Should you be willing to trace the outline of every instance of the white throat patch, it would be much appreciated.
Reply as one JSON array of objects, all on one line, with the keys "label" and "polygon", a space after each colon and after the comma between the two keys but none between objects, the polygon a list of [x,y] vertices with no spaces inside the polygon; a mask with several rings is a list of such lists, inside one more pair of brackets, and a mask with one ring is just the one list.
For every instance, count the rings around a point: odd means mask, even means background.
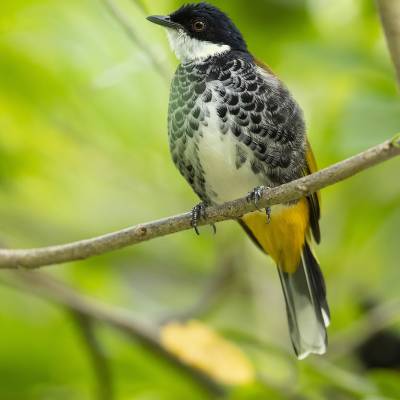
[{"label": "white throat patch", "polygon": [[182,62],[200,61],[212,56],[214,56],[231,50],[230,46],[226,45],[215,44],[207,41],[202,41],[192,38],[183,30],[167,29],[167,35],[172,49],[175,53],[178,59]]}]

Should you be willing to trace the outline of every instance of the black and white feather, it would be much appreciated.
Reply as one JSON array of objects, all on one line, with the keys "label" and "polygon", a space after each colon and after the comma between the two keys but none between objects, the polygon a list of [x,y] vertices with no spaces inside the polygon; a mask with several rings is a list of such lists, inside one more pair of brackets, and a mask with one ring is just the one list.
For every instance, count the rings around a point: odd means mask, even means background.
[{"label": "black and white feather", "polygon": [[274,75],[259,67],[248,53],[229,51],[223,54],[211,56],[202,61],[194,61],[181,64],[177,70],[172,83],[169,112],[169,132],[170,146],[173,159],[179,170],[203,201],[210,203],[219,203],[241,197],[248,191],[259,185],[274,186],[285,183],[302,176],[306,151],[305,128],[301,110],[284,85]]}]

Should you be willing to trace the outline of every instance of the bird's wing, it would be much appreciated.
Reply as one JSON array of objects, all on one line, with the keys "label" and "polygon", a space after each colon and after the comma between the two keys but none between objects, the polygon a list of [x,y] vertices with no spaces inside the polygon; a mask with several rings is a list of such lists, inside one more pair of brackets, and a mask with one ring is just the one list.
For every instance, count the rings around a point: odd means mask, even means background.
[{"label": "bird's wing", "polygon": [[[217,110],[222,120],[220,125],[223,132],[230,130],[237,139],[239,147],[250,157],[251,165],[256,174],[264,177],[265,185],[274,186],[283,184],[303,176],[303,167],[305,163],[305,156],[304,152],[305,144],[305,129],[302,112],[286,87],[272,72],[268,67],[241,60],[235,60],[229,71],[221,74],[218,78],[222,86],[222,104]],[[244,163],[247,157],[242,157]]]},{"label": "bird's wing", "polygon": [[[301,109],[292,97],[287,89],[273,73],[270,68],[258,62],[253,67],[245,65],[240,73],[241,85],[246,88],[247,97],[242,95],[240,106],[240,110],[231,129],[241,142],[252,149],[252,166],[264,176],[266,184],[277,186],[317,171],[316,163],[308,142],[305,143],[305,128]],[[254,242],[277,261],[282,253],[282,241],[294,242],[285,246],[285,257],[289,258],[285,262],[288,270],[296,268],[302,248],[310,229],[316,241],[320,240],[319,220],[320,216],[319,195],[315,194],[284,211],[272,217],[274,222],[269,227],[265,226],[265,215],[255,214],[242,219],[241,224]],[[228,108],[231,115],[235,115],[234,108],[236,104],[231,105],[228,100]],[[247,110],[248,121],[244,119]]]},{"label": "bird's wing", "polygon": [[[321,200],[320,196],[320,192],[314,192],[311,196],[307,197],[309,203],[310,213],[310,225],[313,236],[316,242],[320,244],[321,236],[319,223],[320,217],[320,204]],[[306,154],[306,163],[303,171],[304,177],[318,171],[317,163],[310,144],[307,139]],[[275,76],[275,74],[269,66],[261,61],[256,59],[255,62],[259,67],[266,71],[270,74]]]},{"label": "bird's wing", "polygon": [[[307,198],[309,204],[310,212],[310,225],[313,236],[316,242],[320,244],[321,237],[319,224],[320,216],[320,201],[321,201],[319,192],[316,192],[309,196]],[[306,164],[304,171],[305,176],[313,173],[318,170],[317,164],[312,149],[308,140],[307,141]]]}]

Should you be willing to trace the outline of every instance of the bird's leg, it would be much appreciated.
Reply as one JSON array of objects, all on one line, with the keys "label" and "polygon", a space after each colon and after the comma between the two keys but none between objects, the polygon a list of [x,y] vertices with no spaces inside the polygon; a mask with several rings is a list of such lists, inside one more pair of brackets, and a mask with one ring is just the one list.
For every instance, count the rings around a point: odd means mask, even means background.
[{"label": "bird's leg", "polygon": [[[191,213],[192,215],[191,224],[195,231],[197,235],[201,235],[200,234],[198,227],[198,223],[202,218],[205,219],[206,217],[206,212],[207,204],[203,202],[197,205],[193,208]],[[213,222],[211,225],[213,229],[215,235],[217,231],[216,226]]]},{"label": "bird's leg", "polygon": [[198,228],[198,223],[201,218],[205,217],[205,212],[206,206],[204,202],[198,204],[192,209],[191,214],[191,224],[195,231],[197,235],[200,235]]},{"label": "bird's leg", "polygon": [[[269,187],[263,186],[258,186],[250,192],[248,193],[247,197],[247,201],[250,202],[254,202],[255,207],[260,211],[262,211],[258,208],[258,204],[262,197],[265,190],[270,188]],[[268,207],[264,210],[266,211],[267,219],[267,220],[268,225],[271,221],[271,207]]]},{"label": "bird's leg", "polygon": [[270,224],[271,222],[271,217],[272,211],[271,207],[268,207],[264,210],[266,211],[267,219],[267,224]]}]

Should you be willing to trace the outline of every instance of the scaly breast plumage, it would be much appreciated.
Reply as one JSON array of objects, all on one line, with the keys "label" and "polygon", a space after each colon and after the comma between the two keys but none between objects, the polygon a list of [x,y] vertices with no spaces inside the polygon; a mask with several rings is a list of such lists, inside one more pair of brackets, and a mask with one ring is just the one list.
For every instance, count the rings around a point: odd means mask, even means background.
[{"label": "scaly breast plumage", "polygon": [[179,66],[172,85],[169,114],[169,131],[171,151],[174,161],[183,175],[203,200],[216,202],[229,200],[238,197],[258,184],[275,185],[287,182],[300,176],[304,157],[304,125],[301,111],[288,92],[278,79],[248,61],[240,59],[233,59],[217,65],[210,63]]}]

